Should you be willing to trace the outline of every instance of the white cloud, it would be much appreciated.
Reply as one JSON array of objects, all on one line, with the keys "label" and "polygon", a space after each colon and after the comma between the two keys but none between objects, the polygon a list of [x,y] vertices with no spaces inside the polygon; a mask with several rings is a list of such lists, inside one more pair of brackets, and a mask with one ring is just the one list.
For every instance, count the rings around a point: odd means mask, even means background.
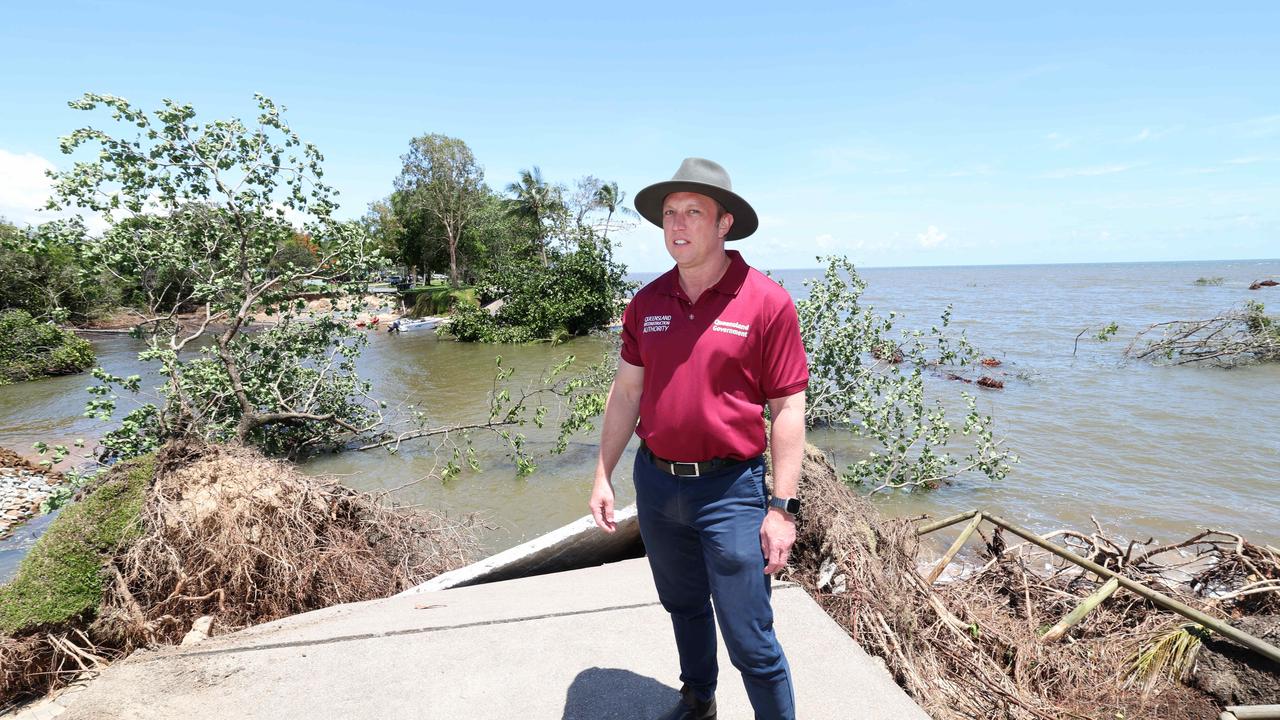
[{"label": "white cloud", "polygon": [[1134,135],[1133,141],[1138,142],[1142,142],[1147,140],[1152,137],[1152,131],[1148,128],[1143,128],[1135,137]]},{"label": "white cloud", "polygon": [[933,248],[937,247],[946,241],[947,237],[946,233],[938,229],[936,226],[930,225],[925,232],[919,234],[917,238],[920,245],[925,248]]},{"label": "white cloud", "polygon": [[835,246],[836,243],[834,237],[828,233],[824,233],[815,237],[814,241],[817,248],[821,250],[828,250]]},{"label": "white cloud", "polygon": [[36,211],[45,205],[51,194],[51,183],[45,172],[56,168],[51,162],[40,156],[32,153],[16,154],[0,148],[0,215],[17,224],[44,222],[52,218]]},{"label": "white cloud", "polygon": [[1046,173],[1040,177],[1052,179],[1058,179],[1074,177],[1090,177],[1121,173],[1141,166],[1141,163],[1129,163],[1127,164],[1115,164],[1078,168],[1063,169]]},{"label": "white cloud", "polygon": [[1236,158],[1226,161],[1227,164],[1232,165],[1247,165],[1262,162],[1264,158],[1260,156],[1251,156],[1247,157],[1242,157]]}]

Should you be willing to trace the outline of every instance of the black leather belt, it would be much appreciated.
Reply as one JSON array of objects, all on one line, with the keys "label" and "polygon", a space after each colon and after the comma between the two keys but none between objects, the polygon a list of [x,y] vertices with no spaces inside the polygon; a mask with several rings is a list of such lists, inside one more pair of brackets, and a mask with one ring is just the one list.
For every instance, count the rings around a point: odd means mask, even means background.
[{"label": "black leather belt", "polygon": [[669,474],[680,477],[697,477],[711,472],[742,463],[747,461],[731,458],[714,458],[708,461],[696,462],[683,462],[666,460],[655,455],[643,440],[640,445],[640,452],[645,453],[652,461],[657,468]]}]

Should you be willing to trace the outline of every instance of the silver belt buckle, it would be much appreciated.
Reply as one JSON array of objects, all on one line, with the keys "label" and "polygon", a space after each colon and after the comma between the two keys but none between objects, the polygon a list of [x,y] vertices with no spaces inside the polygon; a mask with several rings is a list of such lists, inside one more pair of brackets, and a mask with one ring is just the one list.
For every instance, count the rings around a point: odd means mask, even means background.
[{"label": "silver belt buckle", "polygon": [[[698,463],[692,462],[671,462],[673,474],[682,477],[700,477],[700,473]],[[692,467],[692,474],[681,474],[677,469],[682,465]]]}]

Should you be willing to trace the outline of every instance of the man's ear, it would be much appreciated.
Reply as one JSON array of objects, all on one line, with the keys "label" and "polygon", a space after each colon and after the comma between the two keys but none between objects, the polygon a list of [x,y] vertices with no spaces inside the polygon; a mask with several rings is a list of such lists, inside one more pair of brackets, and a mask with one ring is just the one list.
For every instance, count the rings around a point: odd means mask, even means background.
[{"label": "man's ear", "polygon": [[726,237],[732,226],[734,219],[732,214],[726,212],[720,218],[718,226],[718,236],[722,239]]}]

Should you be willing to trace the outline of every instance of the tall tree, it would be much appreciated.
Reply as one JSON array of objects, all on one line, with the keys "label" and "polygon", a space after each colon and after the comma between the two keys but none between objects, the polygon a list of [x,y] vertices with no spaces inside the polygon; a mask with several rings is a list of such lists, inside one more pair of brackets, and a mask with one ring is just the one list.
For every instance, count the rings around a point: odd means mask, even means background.
[{"label": "tall tree", "polygon": [[397,189],[406,193],[411,206],[424,210],[438,223],[449,251],[450,281],[453,286],[458,286],[458,244],[483,198],[483,169],[477,164],[473,154],[464,141],[439,134],[430,134],[412,139],[410,151],[402,157],[403,169],[395,184]]},{"label": "tall tree", "polygon": [[[162,277],[140,285],[149,345],[138,358],[162,364],[161,405],[143,405],[128,414],[122,425],[100,441],[109,454],[130,455],[152,448],[167,438],[191,434],[214,440],[235,439],[285,453],[338,444],[348,435],[371,434],[380,424],[381,412],[353,365],[364,337],[333,316],[321,314],[303,323],[295,292],[314,279],[359,296],[359,283],[376,257],[363,227],[334,219],[336,192],[322,182],[321,153],[298,137],[283,119],[283,108],[257,95],[259,115],[252,125],[235,118],[199,123],[193,106],[168,100],[150,114],[113,95],[88,94],[69,105],[84,112],[104,108],[124,129],[119,137],[93,127],[81,127],[60,141],[64,154],[81,151],[92,160],[76,162],[70,170],[54,173],[52,209],[77,208],[100,213],[112,227],[93,245],[94,263],[125,278],[157,268],[179,271],[172,282]],[[115,411],[115,386],[138,392],[141,376],[115,377],[98,368],[88,413],[105,420]],[[308,219],[305,228],[317,252],[304,264],[277,261],[281,249],[298,232],[284,218],[286,210]],[[262,312],[275,323],[255,334],[246,330]],[[199,318],[184,320],[178,313],[199,307]]]},{"label": "tall tree", "polygon": [[361,223],[382,257],[392,259],[404,264],[401,250],[405,229],[399,217],[395,213],[390,196],[370,203]]},{"label": "tall tree", "polygon": [[565,209],[562,192],[560,188],[545,181],[539,167],[533,166],[532,170],[521,170],[518,181],[509,184],[506,189],[513,197],[511,208],[511,214],[529,219],[534,224],[539,252],[543,265],[547,265],[547,254],[546,249],[547,231],[544,223],[550,216]]},{"label": "tall tree", "polygon": [[638,217],[638,213],[623,204],[627,195],[625,191],[620,190],[617,182],[602,183],[597,190],[594,197],[595,205],[608,212],[602,234],[602,239],[607,238],[612,217],[616,212],[623,216]]}]

